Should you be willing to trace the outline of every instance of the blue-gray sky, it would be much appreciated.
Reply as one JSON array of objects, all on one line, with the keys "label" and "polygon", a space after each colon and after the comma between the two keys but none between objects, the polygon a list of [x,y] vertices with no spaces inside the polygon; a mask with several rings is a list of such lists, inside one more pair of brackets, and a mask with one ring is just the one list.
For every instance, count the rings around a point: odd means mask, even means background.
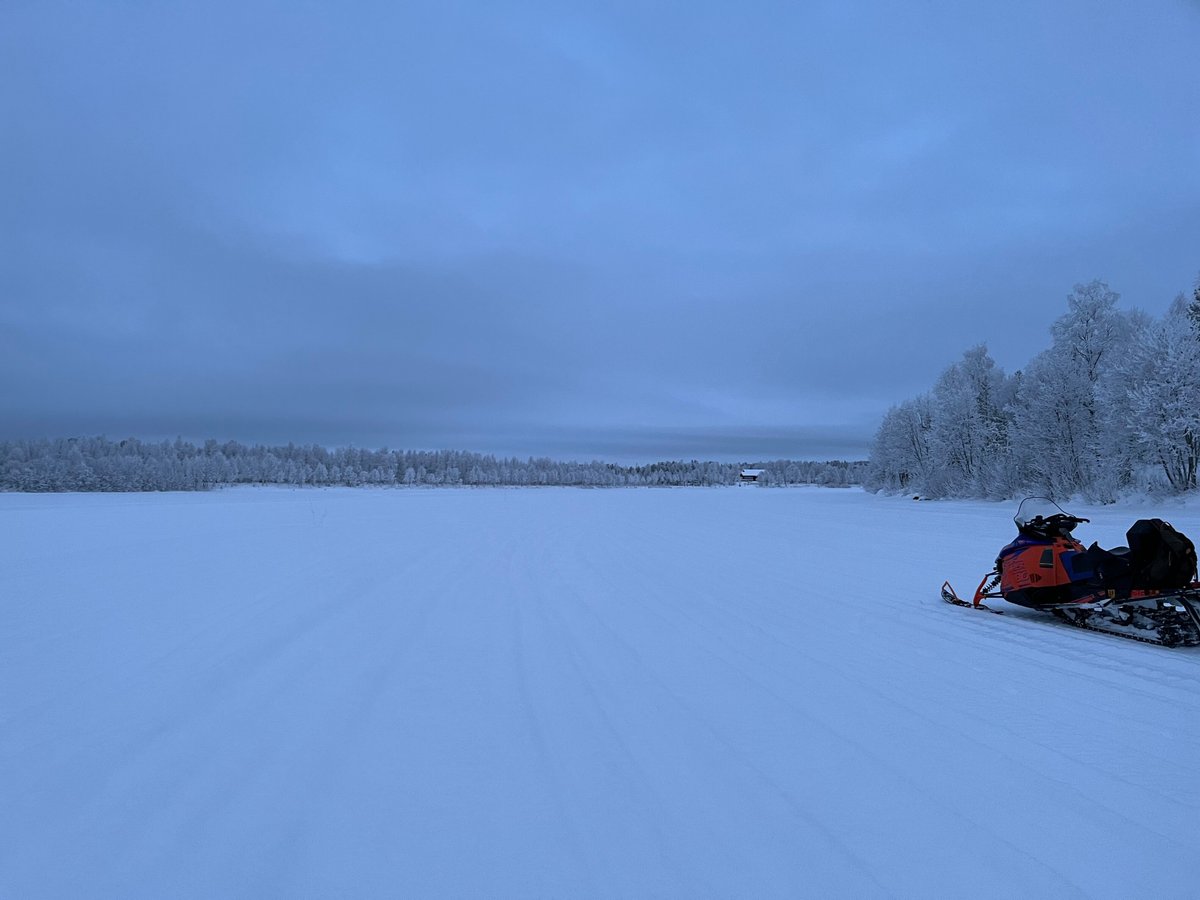
[{"label": "blue-gray sky", "polygon": [[980,340],[1009,371],[1041,350],[1073,284],[1104,277],[1129,305],[1160,313],[1200,272],[1200,3],[1190,0],[1017,2],[633,3],[58,3],[9,0],[0,18],[0,437],[102,434],[424,447],[608,459],[860,456],[887,407],[930,386],[939,371]]}]

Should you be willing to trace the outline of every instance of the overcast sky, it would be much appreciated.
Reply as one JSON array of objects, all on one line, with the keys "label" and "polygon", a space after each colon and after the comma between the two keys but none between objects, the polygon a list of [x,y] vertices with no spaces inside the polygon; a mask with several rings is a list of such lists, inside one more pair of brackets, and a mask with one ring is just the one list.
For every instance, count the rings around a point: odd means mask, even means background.
[{"label": "overcast sky", "polygon": [[471,450],[617,460],[861,456],[886,408],[929,387],[940,370],[981,340],[1008,371],[1041,350],[1073,284],[1104,277],[1127,304],[1157,314],[1200,273],[1200,4],[1194,0],[957,2],[601,3],[60,3],[9,0],[0,6],[0,437],[106,434]]}]

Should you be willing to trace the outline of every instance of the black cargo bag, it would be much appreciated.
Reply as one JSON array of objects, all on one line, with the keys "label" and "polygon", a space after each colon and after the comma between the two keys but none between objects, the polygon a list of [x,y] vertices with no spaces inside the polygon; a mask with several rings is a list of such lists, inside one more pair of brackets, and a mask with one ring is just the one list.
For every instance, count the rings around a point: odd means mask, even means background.
[{"label": "black cargo bag", "polygon": [[1134,523],[1127,533],[1134,587],[1153,590],[1173,590],[1187,586],[1194,578],[1197,566],[1197,553],[1191,540],[1161,519],[1143,519]]}]

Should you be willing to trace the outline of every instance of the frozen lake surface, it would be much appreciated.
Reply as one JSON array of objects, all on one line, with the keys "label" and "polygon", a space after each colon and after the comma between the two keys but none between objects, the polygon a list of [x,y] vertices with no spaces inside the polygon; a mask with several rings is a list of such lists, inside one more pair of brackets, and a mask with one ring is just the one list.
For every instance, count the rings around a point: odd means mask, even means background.
[{"label": "frozen lake surface", "polygon": [[[949,607],[936,598],[944,577],[968,594],[1012,533],[1013,503],[917,503],[844,489],[232,490],[195,495],[0,495],[0,896],[9,897],[573,897],[988,896],[1195,897],[1200,880],[1200,651],[1152,647],[1070,628],[1011,606],[1003,618]],[[1200,538],[1197,507],[1071,509],[1092,519],[1077,535],[1111,547],[1139,514],[1159,515]]]}]

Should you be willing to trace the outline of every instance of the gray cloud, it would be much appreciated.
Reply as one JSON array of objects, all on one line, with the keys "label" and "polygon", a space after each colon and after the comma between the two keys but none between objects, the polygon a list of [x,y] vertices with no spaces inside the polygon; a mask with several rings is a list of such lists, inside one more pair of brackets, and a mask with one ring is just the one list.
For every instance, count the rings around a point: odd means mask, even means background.
[{"label": "gray cloud", "polygon": [[1040,350],[1072,284],[1101,275],[1134,304],[1159,312],[1200,268],[1200,89],[1187,66],[1200,31],[1196,7],[1164,1],[1134,7],[1025,3],[989,10],[946,4],[611,5],[584,13],[549,4],[184,5],[12,4],[0,13],[0,111],[13,126],[0,135],[0,385],[0,434],[128,433],[367,443],[631,458],[637,454],[768,456],[860,451],[886,407],[925,387],[965,348],[984,339],[1008,369]]}]

